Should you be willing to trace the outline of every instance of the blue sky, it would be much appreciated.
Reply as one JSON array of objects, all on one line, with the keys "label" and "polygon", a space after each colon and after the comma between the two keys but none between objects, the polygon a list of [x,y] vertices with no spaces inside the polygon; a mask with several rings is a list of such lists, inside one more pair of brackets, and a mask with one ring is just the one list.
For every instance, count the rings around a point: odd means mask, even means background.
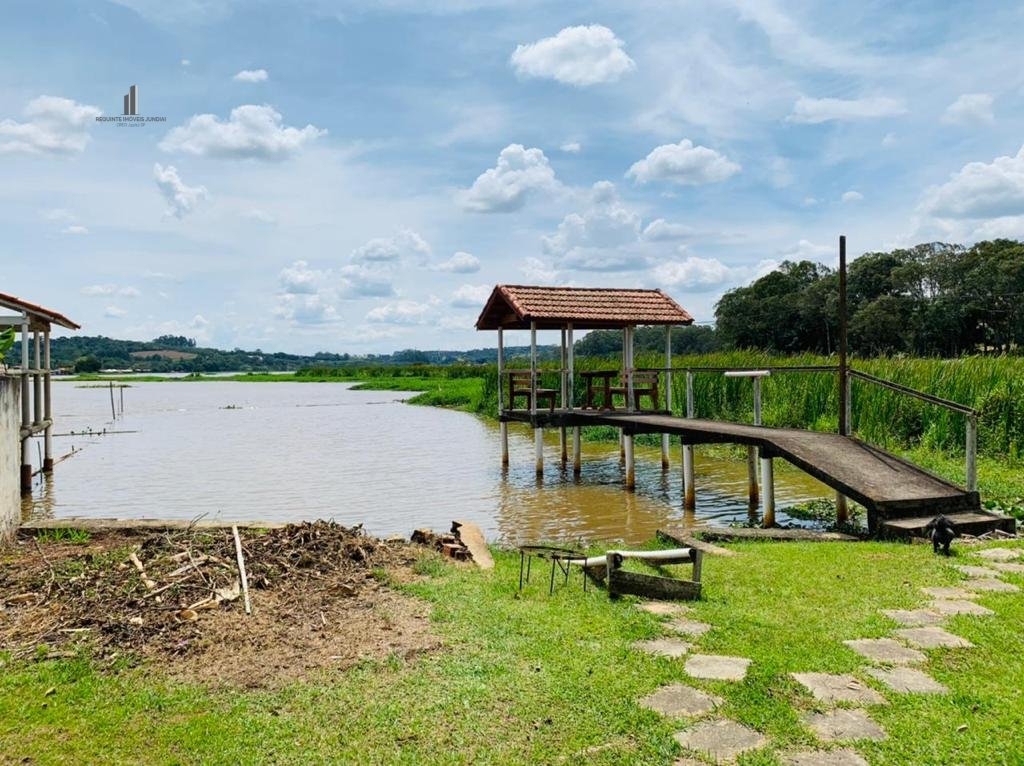
[{"label": "blue sky", "polygon": [[[703,322],[722,293],[792,258],[835,264],[838,234],[847,234],[851,254],[936,240],[967,243],[997,236],[1024,237],[1024,56],[1019,49],[1024,6],[1009,2],[787,3],[764,0],[578,3],[493,0],[370,0],[34,2],[5,2],[0,53],[0,289],[58,309],[83,324],[82,332],[143,340],[171,332],[219,346],[294,351],[384,352],[404,348],[469,348],[495,344],[471,326],[494,283],[661,287]],[[95,119],[122,113],[122,94],[136,83],[141,115],[167,118],[135,128]]]}]

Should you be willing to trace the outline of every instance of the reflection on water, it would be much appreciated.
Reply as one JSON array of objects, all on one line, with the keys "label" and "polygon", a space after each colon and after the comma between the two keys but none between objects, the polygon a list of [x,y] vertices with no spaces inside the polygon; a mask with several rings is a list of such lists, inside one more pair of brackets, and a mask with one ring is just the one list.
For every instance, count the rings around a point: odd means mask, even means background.
[{"label": "reflection on water", "polygon": [[[330,517],[345,525],[363,523],[372,534],[408,534],[416,527],[446,528],[456,518],[478,522],[489,538],[511,543],[546,540],[620,540],[631,545],[650,539],[660,526],[748,520],[746,461],[713,459],[696,450],[697,512],[683,512],[679,447],[674,444],[671,469],[662,471],[659,450],[637,446],[636,492],[622,491],[624,476],[616,443],[584,443],[582,476],[561,467],[557,431],[551,431],[545,447],[545,476],[535,476],[532,433],[526,427],[510,425],[510,468],[501,470],[498,424],[462,413],[403,404],[409,393],[352,391],[338,383],[138,383],[125,391],[125,416],[111,424],[108,391],[54,382],[56,433],[54,452],[56,458],[75,449],[77,453],[56,466],[54,479],[39,482],[22,510],[33,517],[205,518],[287,521]],[[778,507],[829,494],[829,489],[798,471],[778,465],[775,493]],[[117,433],[81,434],[89,429]]]}]

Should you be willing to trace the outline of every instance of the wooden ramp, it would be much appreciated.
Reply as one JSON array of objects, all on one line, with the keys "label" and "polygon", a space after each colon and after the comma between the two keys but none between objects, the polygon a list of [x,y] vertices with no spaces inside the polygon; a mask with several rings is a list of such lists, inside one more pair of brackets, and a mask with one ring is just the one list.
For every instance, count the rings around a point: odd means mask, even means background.
[{"label": "wooden ramp", "polygon": [[665,433],[679,436],[684,444],[731,443],[758,447],[764,457],[781,457],[845,496],[866,507],[870,531],[877,531],[887,520],[966,513],[972,525],[976,525],[980,516],[989,516],[994,522],[989,528],[1006,528],[1004,517],[981,511],[979,493],[968,491],[883,450],[851,437],[797,429],[773,428],[712,420],[679,418],[662,413],[635,413],[589,410],[557,410],[552,413],[505,412],[507,419],[528,422],[537,427],[566,427],[604,425],[622,429],[625,434]]}]

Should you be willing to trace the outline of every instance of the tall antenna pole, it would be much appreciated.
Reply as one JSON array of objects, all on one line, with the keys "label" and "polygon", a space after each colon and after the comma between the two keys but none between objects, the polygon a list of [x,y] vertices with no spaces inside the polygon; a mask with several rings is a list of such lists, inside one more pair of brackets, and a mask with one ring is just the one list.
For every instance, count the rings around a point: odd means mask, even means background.
[{"label": "tall antenna pole", "polygon": [[848,388],[846,384],[848,375],[847,340],[847,277],[846,254],[846,235],[841,235],[839,239],[839,419],[839,434],[845,436],[849,434],[848,412]]}]

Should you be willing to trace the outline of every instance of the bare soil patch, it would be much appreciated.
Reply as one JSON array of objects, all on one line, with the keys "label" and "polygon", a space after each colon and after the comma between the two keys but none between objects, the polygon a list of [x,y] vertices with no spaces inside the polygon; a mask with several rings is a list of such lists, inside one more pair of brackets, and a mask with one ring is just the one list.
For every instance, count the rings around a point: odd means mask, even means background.
[{"label": "bare soil patch", "polygon": [[412,566],[425,550],[402,540],[380,540],[329,522],[313,522],[262,532],[241,533],[253,612],[245,614],[231,530],[144,532],[119,531],[95,534],[84,544],[25,536],[0,553],[0,650],[20,660],[87,653],[104,664],[135,663],[148,659],[160,672],[194,681],[252,687],[275,685],[325,669],[347,668],[363,660],[417,654],[441,646],[429,625],[429,606],[388,587],[388,583],[413,579]]}]

